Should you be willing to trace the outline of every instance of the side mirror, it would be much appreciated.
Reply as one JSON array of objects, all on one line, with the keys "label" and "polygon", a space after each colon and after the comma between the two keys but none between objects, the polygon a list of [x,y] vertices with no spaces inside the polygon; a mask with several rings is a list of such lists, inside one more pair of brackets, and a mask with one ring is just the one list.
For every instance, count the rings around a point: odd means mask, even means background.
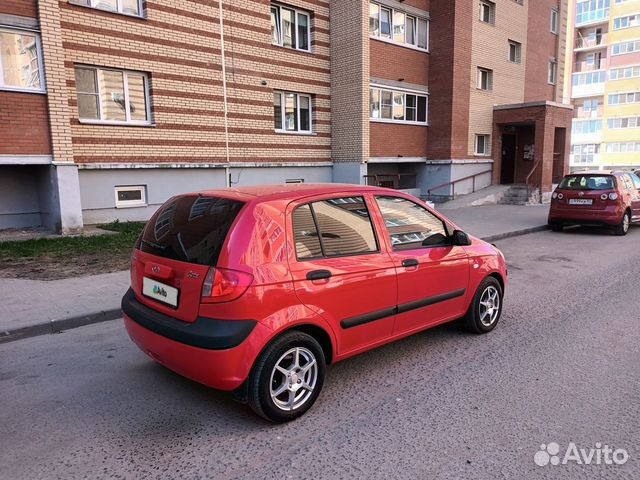
[{"label": "side mirror", "polygon": [[452,238],[454,247],[455,246],[468,246],[472,244],[471,240],[468,234],[460,230],[455,230],[453,233]]}]

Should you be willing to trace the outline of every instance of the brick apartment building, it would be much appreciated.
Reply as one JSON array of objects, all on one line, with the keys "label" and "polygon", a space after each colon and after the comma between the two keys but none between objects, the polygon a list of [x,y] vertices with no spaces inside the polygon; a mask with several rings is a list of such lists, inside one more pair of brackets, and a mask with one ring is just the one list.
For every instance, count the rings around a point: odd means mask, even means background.
[{"label": "brick apartment building", "polygon": [[[476,174],[457,185],[456,192],[491,183],[531,182],[546,192],[567,167],[571,107],[561,104],[566,42],[567,0],[414,0],[289,0],[281,2],[262,0],[35,0],[1,0],[0,5],[0,228],[41,225],[68,233],[88,224],[113,220],[146,219],[166,198],[181,192],[220,187],[285,181],[375,183],[423,194],[441,184]],[[450,184],[432,193],[449,194]]]}]

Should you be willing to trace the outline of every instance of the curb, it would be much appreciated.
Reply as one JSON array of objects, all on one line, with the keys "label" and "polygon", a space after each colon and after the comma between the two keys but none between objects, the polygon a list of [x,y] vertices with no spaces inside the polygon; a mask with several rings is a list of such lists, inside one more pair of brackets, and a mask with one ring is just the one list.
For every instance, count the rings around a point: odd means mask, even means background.
[{"label": "curb", "polygon": [[[19,328],[14,330],[0,331],[0,344],[46,334],[53,334],[79,327],[117,319],[122,316],[122,310],[119,308],[62,319],[55,320]],[[487,242],[492,242],[509,238],[547,230],[548,225],[543,225],[484,237],[481,239]]]},{"label": "curb", "polygon": [[549,226],[545,224],[540,226],[527,228],[515,231],[484,237],[481,239],[487,242],[492,242],[509,238],[543,231],[548,230]]},{"label": "curb", "polygon": [[121,318],[122,314],[121,308],[117,308],[63,319],[51,320],[50,321],[6,331],[0,331],[0,344],[46,334],[51,334],[60,333],[65,330]]}]

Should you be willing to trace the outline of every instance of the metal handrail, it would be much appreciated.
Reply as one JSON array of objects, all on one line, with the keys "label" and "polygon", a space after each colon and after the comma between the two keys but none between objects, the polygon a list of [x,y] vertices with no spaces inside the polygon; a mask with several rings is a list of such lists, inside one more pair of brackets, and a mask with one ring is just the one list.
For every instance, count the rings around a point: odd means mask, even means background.
[{"label": "metal handrail", "polygon": [[455,198],[455,185],[459,182],[471,179],[473,179],[472,192],[475,192],[475,184],[476,184],[475,180],[478,176],[492,173],[492,170],[487,170],[482,172],[467,176],[459,179],[444,183],[435,187],[433,187],[427,191],[428,197],[431,198],[432,192],[441,188],[451,185],[452,189],[451,196]]},{"label": "metal handrail", "polygon": [[533,167],[527,176],[525,181],[527,194],[527,200],[528,202],[531,194],[530,188],[531,184],[530,180],[533,174],[541,163],[543,159],[538,159],[535,163]]}]

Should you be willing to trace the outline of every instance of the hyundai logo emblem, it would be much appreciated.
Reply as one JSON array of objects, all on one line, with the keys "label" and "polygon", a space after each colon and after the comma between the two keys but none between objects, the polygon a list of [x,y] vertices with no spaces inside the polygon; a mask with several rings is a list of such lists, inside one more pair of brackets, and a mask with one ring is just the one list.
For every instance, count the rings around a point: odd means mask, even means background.
[{"label": "hyundai logo emblem", "polygon": [[160,267],[156,265],[152,266],[152,272],[155,273],[159,273],[160,271]]}]

